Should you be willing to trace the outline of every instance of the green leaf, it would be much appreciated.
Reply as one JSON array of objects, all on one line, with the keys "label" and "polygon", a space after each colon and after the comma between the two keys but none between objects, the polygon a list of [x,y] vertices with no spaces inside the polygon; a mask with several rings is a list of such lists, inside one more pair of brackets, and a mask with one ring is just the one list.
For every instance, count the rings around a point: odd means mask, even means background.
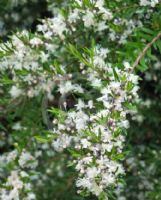
[{"label": "green leaf", "polygon": [[34,136],[35,139],[39,142],[44,143],[48,143],[49,141],[49,140],[43,137],[39,136]]},{"label": "green leaf", "polygon": [[119,81],[119,77],[114,67],[112,68],[113,70],[113,72],[116,80]]},{"label": "green leaf", "polygon": [[57,135],[47,135],[45,136],[34,136],[35,139],[39,142],[43,143],[47,143],[57,138],[59,136]]},{"label": "green leaf", "polygon": [[149,34],[154,35],[155,35],[155,32],[152,30],[145,27],[141,28],[141,30],[142,31]]},{"label": "green leaf", "polygon": [[[75,58],[79,59],[77,60],[84,64],[90,67],[92,67],[92,64],[80,53],[74,45],[70,44],[67,45],[67,49]],[[85,48],[84,49],[87,53],[87,48]],[[89,54],[89,49],[88,52]]]},{"label": "green leaf", "polygon": [[107,196],[106,196],[105,192],[101,192],[101,193],[98,198],[98,200],[108,200]]},{"label": "green leaf", "polygon": [[82,156],[81,152],[75,151],[77,150],[69,149],[68,150],[71,154],[73,157],[78,158],[82,157]]},{"label": "green leaf", "polygon": [[134,84],[130,81],[129,80],[126,86],[126,90],[129,92],[134,88]]}]

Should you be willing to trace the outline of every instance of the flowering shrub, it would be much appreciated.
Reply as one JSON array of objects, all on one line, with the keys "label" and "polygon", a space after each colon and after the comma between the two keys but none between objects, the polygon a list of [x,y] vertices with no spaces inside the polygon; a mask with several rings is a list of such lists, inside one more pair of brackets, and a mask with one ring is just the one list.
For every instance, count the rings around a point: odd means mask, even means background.
[{"label": "flowering shrub", "polygon": [[[128,154],[128,149],[125,145],[128,136],[129,118],[142,120],[138,113],[140,107],[145,105],[138,95],[139,83],[142,74],[147,68],[147,62],[158,61],[157,55],[152,54],[153,49],[155,54],[161,50],[160,33],[161,25],[158,20],[160,16],[161,8],[159,1],[116,1],[110,2],[102,0],[83,0],[69,0],[71,1],[48,2],[48,8],[54,17],[42,19],[34,33],[26,30],[20,31],[12,35],[8,41],[1,43],[0,47],[1,93],[2,97],[1,101],[2,123],[1,127],[2,147],[3,153],[0,159],[0,170],[1,182],[0,197],[5,200],[20,199],[26,200],[41,199],[66,199],[71,197],[61,197],[61,193],[55,195],[53,187],[57,188],[61,179],[64,183],[58,188],[67,191],[75,182],[77,193],[72,199],[96,198],[100,200],[115,199],[121,200],[125,199],[120,190],[124,187],[124,180],[125,170],[122,162]],[[133,166],[132,162],[135,158],[129,158],[126,163]],[[138,69],[138,75],[134,72]],[[72,175],[68,171],[70,167]]]}]

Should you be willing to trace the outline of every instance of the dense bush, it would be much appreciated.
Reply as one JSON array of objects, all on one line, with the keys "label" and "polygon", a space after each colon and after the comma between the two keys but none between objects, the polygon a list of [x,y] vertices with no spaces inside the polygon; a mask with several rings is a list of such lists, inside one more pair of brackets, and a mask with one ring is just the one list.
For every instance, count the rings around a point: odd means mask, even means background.
[{"label": "dense bush", "polygon": [[150,200],[161,199],[160,141],[160,112],[161,108],[160,99],[160,75],[161,63],[160,59],[161,47],[161,3],[157,0],[117,0],[113,1],[101,0],[35,1],[11,1],[2,1],[1,11],[1,34],[2,42],[0,46],[0,122],[0,199],[7,200],[70,200],[94,199],[105,200]]}]

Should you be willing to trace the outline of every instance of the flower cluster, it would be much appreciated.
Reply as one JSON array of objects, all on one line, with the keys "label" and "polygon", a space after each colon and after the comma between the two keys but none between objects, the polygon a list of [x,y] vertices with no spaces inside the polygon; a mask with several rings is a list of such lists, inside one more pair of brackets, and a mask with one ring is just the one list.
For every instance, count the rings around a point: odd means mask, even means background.
[{"label": "flower cluster", "polygon": [[[1,157],[1,161],[3,162],[5,166],[4,167],[8,165],[8,166],[12,165],[15,166],[8,177],[6,183],[2,185],[1,189],[0,190],[0,195],[1,199],[7,200],[20,199],[23,197],[24,200],[31,200],[35,199],[35,196],[33,192],[32,194],[32,186],[30,183],[30,178],[32,178],[32,176],[28,174],[32,172],[31,171],[31,169],[35,169],[37,165],[37,161],[30,153],[25,151],[25,149],[19,156],[19,153],[15,150],[11,152],[10,152],[5,155]],[[19,165],[17,167],[15,164],[18,160]],[[26,171],[27,168],[30,169],[30,170]]]},{"label": "flower cluster", "polygon": [[159,2],[159,0],[140,0],[140,5],[143,6],[148,6],[155,7]]},{"label": "flower cluster", "polygon": [[[106,71],[106,74],[102,79],[96,71],[93,75],[93,71],[90,69],[84,70],[83,74],[91,77],[94,75],[99,79],[99,83],[95,84],[93,79],[89,78],[89,85],[98,93],[98,89],[100,90],[100,94],[97,94],[97,99],[88,99],[87,103],[85,103],[85,99],[79,99],[75,106],[76,107],[75,112],[73,109],[65,112],[65,118],[62,124],[58,117],[54,129],[54,133],[58,134],[59,138],[52,143],[57,152],[69,146],[74,145],[73,155],[79,155],[77,159],[74,161],[76,169],[79,173],[79,177],[76,183],[81,189],[86,189],[94,194],[98,196],[110,185],[114,184],[119,174],[123,174],[124,170],[117,160],[123,159],[124,155],[122,151],[124,139],[123,130],[128,128],[129,126],[126,116],[129,110],[126,104],[130,102],[134,97],[136,98],[138,89],[137,84],[138,80],[137,76],[129,73],[130,64],[126,62],[124,64],[125,66],[123,70],[116,68],[114,73],[112,67],[105,64],[104,60],[108,51],[100,48],[99,53],[97,47],[94,57],[94,68],[100,71]],[[108,83],[106,84],[102,83],[108,78]],[[97,112],[96,108],[99,104],[100,109]],[[99,62],[95,62],[99,54]],[[69,86],[66,92],[69,92]],[[66,105],[68,108],[68,104],[66,101]]]}]

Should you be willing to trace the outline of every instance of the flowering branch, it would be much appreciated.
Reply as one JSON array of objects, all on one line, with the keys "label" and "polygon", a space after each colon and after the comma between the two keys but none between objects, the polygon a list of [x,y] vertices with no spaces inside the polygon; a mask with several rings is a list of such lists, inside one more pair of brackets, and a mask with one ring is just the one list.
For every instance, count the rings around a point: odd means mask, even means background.
[{"label": "flowering branch", "polygon": [[134,63],[132,66],[131,70],[130,70],[132,73],[137,66],[146,53],[152,46],[156,41],[160,39],[161,35],[161,31],[156,35],[157,36],[153,38],[151,42],[148,43],[140,54],[139,54]]}]

